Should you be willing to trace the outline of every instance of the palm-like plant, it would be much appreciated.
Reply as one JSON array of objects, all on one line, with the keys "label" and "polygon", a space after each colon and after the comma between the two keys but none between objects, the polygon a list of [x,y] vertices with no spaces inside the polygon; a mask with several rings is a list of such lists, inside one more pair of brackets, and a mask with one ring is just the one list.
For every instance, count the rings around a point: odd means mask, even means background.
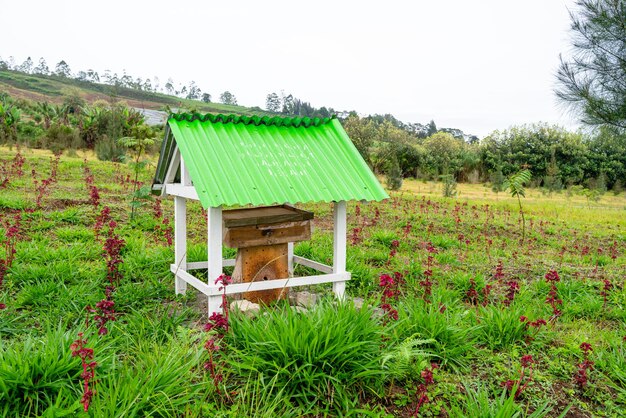
[{"label": "palm-like plant", "polygon": [[49,129],[51,125],[51,122],[55,115],[55,112],[52,105],[46,101],[42,102],[37,102],[35,108],[38,113],[42,116],[44,123],[44,128]]},{"label": "palm-like plant", "polygon": [[529,169],[524,169],[508,177],[503,186],[504,189],[510,192],[512,197],[517,197],[518,202],[521,216],[522,218],[522,244],[525,239],[525,218],[521,201],[521,197],[525,197],[525,190],[524,185],[530,182],[531,178],[531,173]]}]

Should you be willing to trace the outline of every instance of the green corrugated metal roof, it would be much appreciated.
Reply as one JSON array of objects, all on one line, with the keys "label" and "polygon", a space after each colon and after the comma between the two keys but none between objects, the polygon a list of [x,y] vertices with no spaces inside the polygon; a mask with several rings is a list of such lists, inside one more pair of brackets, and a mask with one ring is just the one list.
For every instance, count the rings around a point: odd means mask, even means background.
[{"label": "green corrugated metal roof", "polygon": [[173,153],[172,138],[177,143],[201,202],[205,208],[223,205],[265,205],[316,201],[367,200],[383,200],[388,196],[354,146],[339,122],[336,118],[315,119],[303,118],[256,117],[213,115],[182,114],[171,116],[168,121],[169,130],[164,141],[154,184],[161,184]]}]

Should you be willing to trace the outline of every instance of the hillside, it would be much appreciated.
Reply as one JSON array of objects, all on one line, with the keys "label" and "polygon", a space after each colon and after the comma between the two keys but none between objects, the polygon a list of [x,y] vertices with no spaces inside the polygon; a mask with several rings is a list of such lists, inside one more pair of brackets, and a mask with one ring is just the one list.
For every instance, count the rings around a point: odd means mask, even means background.
[{"label": "hillside", "polygon": [[78,91],[79,95],[88,103],[92,103],[98,100],[108,100],[115,99],[127,102],[129,106],[141,109],[161,110],[167,106],[171,108],[183,108],[196,110],[200,112],[223,113],[230,113],[246,115],[268,113],[259,108],[251,108],[240,106],[227,105],[219,103],[207,103],[194,100],[190,100],[164,94],[86,81],[52,75],[28,74],[14,71],[0,70],[0,91],[5,91],[15,98],[22,98],[37,101],[49,101],[55,103],[61,103],[65,94],[69,90]]}]

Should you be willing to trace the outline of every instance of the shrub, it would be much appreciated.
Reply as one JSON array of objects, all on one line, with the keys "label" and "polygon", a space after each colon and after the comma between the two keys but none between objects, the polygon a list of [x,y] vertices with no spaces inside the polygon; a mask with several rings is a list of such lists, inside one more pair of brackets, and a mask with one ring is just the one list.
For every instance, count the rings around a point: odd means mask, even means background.
[{"label": "shrub", "polygon": [[98,141],[95,146],[95,151],[97,156],[99,160],[105,161],[109,161],[118,162],[123,161],[125,156],[125,148],[116,141],[108,136],[104,135],[101,140]]},{"label": "shrub", "polygon": [[73,149],[82,148],[84,144],[81,139],[78,131],[69,126],[58,124],[53,124],[47,131],[46,133],[44,146],[54,152],[59,152],[68,149]]},{"label": "shrub", "polygon": [[463,313],[448,309],[442,309],[435,293],[432,303],[427,303],[421,299],[413,298],[406,298],[399,306],[399,320],[397,325],[392,331],[398,341],[403,341],[412,336],[435,341],[424,346],[424,350],[428,349],[434,356],[438,357],[441,364],[457,370],[464,369],[468,363],[468,353],[472,352],[475,328],[466,323]]},{"label": "shrub", "polygon": [[390,161],[390,162],[386,177],[386,183],[387,187],[391,190],[398,190],[401,188],[403,181],[402,173],[397,158],[394,153]]},{"label": "shrub", "polygon": [[11,345],[4,343],[0,343],[0,415],[5,416],[40,416],[56,398],[62,394],[73,393],[76,400],[81,396],[77,394],[74,382],[78,380],[80,372],[80,360],[72,357],[69,349],[72,339],[71,334],[58,331],[49,331],[44,338],[31,336],[22,341],[16,342]]},{"label": "shrub", "polygon": [[479,340],[485,345],[493,350],[502,349],[513,345],[524,340],[526,333],[526,323],[519,318],[523,316],[521,311],[512,307],[508,309],[502,309],[496,306],[491,305],[482,308],[480,311],[480,323]]},{"label": "shrub", "polygon": [[303,313],[296,312],[287,307],[283,309],[271,309],[254,320],[234,313],[231,317],[231,332],[226,338],[233,355],[228,358],[234,371],[244,379],[262,379],[273,382],[271,389],[281,391],[294,402],[302,406],[313,404],[323,405],[329,404],[338,409],[357,395],[377,390],[382,382],[380,347],[381,338],[380,327],[372,317],[372,312],[369,308],[357,309],[351,304],[334,304],[330,302],[323,302],[310,311]]}]

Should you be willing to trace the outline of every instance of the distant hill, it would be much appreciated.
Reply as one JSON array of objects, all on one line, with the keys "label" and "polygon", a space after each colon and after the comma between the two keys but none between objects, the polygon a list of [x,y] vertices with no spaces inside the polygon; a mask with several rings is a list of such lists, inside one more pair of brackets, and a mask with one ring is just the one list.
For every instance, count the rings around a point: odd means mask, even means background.
[{"label": "distant hill", "polygon": [[55,103],[61,103],[65,95],[71,90],[76,91],[87,103],[92,103],[98,100],[121,100],[127,102],[129,106],[146,110],[147,119],[153,121],[158,120],[159,110],[163,110],[167,107],[173,109],[182,108],[204,112],[249,115],[264,115],[269,113],[257,107],[250,108],[242,106],[228,105],[217,103],[207,103],[195,100],[190,100],[164,94],[118,86],[115,86],[53,75],[29,74],[7,70],[0,70],[0,91],[4,90],[14,97],[38,101],[47,101]]}]

